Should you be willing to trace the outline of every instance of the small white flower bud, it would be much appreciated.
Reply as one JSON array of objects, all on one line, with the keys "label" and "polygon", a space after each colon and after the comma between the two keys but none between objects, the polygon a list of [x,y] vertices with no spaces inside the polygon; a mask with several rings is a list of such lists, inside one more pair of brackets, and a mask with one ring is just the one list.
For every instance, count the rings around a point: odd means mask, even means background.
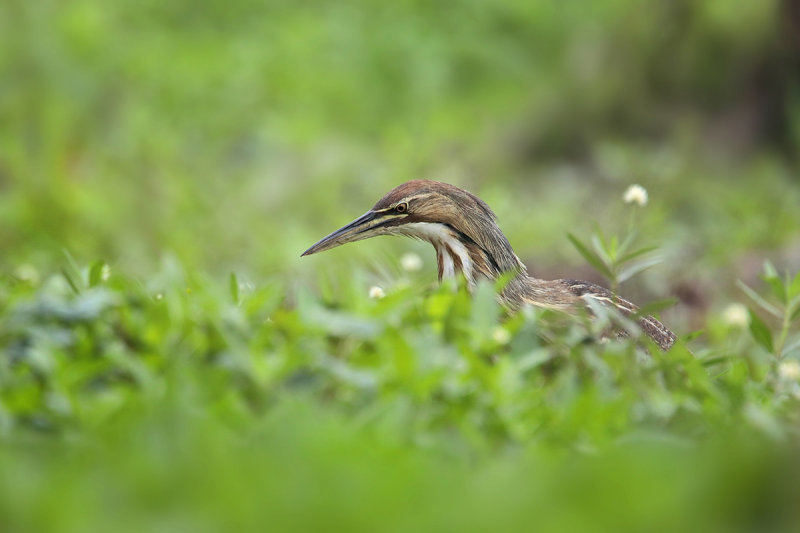
[{"label": "small white flower bud", "polygon": [[781,379],[787,381],[796,381],[800,380],[800,363],[796,360],[792,359],[781,362],[778,368],[778,374]]},{"label": "small white flower bud", "polygon": [[634,203],[640,206],[645,206],[648,201],[648,194],[646,189],[638,184],[634,184],[627,188],[623,195],[623,201],[627,204]]},{"label": "small white flower bud", "polygon": [[727,325],[739,328],[746,328],[749,324],[749,315],[746,306],[740,303],[734,303],[727,306],[722,312],[722,320]]},{"label": "small white flower bud", "polygon": [[499,344],[507,344],[511,339],[511,335],[508,330],[501,326],[496,326],[492,332],[492,336],[493,340]]},{"label": "small white flower bud", "polygon": [[381,299],[385,297],[385,293],[383,289],[381,287],[377,286],[372,286],[369,290],[369,298],[376,299]]},{"label": "small white flower bud", "polygon": [[37,270],[33,265],[29,264],[21,264],[14,272],[14,276],[21,280],[26,281],[32,283],[38,283],[40,278],[39,274]]},{"label": "small white flower bud", "polygon": [[407,253],[402,256],[400,261],[402,269],[408,272],[412,272],[419,271],[422,267],[422,260],[417,254],[413,253]]}]

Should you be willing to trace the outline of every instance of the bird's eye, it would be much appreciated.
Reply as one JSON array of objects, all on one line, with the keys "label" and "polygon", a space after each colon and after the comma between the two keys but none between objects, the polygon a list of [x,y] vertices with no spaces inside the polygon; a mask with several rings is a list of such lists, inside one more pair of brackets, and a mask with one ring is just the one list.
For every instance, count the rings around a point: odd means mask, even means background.
[{"label": "bird's eye", "polygon": [[397,204],[394,209],[396,213],[406,213],[408,209],[408,203],[404,202],[403,203]]}]

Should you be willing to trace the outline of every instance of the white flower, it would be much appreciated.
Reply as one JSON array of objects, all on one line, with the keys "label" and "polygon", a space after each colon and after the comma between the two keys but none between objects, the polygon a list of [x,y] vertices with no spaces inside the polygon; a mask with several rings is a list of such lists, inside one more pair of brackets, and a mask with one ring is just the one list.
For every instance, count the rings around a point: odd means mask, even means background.
[{"label": "white flower", "polygon": [[407,253],[402,256],[400,261],[402,269],[408,272],[412,272],[419,271],[422,267],[422,260],[417,254],[413,253]]},{"label": "white flower", "polygon": [[31,283],[38,283],[39,279],[39,274],[37,270],[33,265],[29,264],[23,264],[15,269],[14,275],[19,279]]},{"label": "white flower", "polygon": [[492,332],[492,336],[493,340],[499,344],[506,344],[511,340],[511,335],[508,330],[500,326],[496,326]]},{"label": "white flower", "polygon": [[746,306],[740,303],[734,303],[727,306],[722,312],[722,319],[727,325],[745,329],[749,324],[749,314]]},{"label": "white flower", "polygon": [[369,298],[376,299],[381,299],[385,297],[385,293],[383,289],[381,287],[377,286],[372,286],[369,290]]},{"label": "white flower", "polygon": [[623,200],[626,204],[635,203],[641,206],[645,206],[648,201],[648,194],[646,189],[638,184],[634,184],[627,188],[623,195]]},{"label": "white flower", "polygon": [[778,370],[779,377],[783,380],[788,381],[796,381],[800,380],[800,363],[796,360],[792,359],[780,363]]}]

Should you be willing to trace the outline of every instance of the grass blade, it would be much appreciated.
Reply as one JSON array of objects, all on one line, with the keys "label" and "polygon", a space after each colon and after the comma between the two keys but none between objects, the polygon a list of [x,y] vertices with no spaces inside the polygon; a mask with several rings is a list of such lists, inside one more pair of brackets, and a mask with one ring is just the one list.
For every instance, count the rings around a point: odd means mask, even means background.
[{"label": "grass blade", "polygon": [[645,254],[658,249],[658,246],[647,246],[631,252],[619,258],[618,263],[624,263]]},{"label": "grass blade", "polygon": [[756,303],[766,311],[779,318],[783,317],[781,310],[766,301],[752,289],[740,280],[737,280],[737,285]]},{"label": "grass blade", "polygon": [[239,305],[240,300],[239,299],[239,285],[237,277],[235,273],[231,271],[229,278],[229,286],[230,294],[235,305]]},{"label": "grass blade", "polygon": [[767,326],[759,316],[751,310],[749,310],[750,322],[749,329],[755,341],[769,352],[774,354],[774,346],[771,332]]},{"label": "grass blade", "polygon": [[568,234],[568,238],[573,245],[588,263],[605,276],[610,279],[613,279],[613,274],[601,258],[594,252],[589,249],[576,237],[572,233]]},{"label": "grass blade", "polygon": [[98,260],[93,262],[89,270],[89,287],[94,287],[99,285],[103,280],[103,272],[106,267],[106,263],[102,260]]},{"label": "grass blade", "polygon": [[621,283],[639,273],[663,261],[663,258],[659,255],[657,255],[634,264],[622,270],[619,274],[617,278],[618,283]]}]

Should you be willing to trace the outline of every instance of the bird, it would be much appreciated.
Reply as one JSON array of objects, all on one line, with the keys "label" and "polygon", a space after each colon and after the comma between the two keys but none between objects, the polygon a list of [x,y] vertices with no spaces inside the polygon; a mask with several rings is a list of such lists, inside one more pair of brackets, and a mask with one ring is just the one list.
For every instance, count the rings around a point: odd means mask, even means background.
[{"label": "bird", "polygon": [[545,280],[529,275],[526,267],[517,255],[499,226],[496,215],[486,203],[470,192],[450,184],[436,181],[419,179],[406,182],[390,190],[368,211],[348,224],[321,239],[303,252],[301,256],[308,256],[346,244],[380,235],[401,235],[430,242],[436,250],[439,282],[463,274],[469,289],[474,289],[481,280],[497,280],[506,276],[510,278],[498,295],[500,301],[513,312],[527,305],[573,313],[587,307],[592,314],[592,301],[615,310],[624,316],[633,318],[644,333],[652,339],[661,350],[670,350],[676,339],[675,334],[657,319],[648,315],[639,316],[638,307],[608,289],[593,283],[570,279]]}]

